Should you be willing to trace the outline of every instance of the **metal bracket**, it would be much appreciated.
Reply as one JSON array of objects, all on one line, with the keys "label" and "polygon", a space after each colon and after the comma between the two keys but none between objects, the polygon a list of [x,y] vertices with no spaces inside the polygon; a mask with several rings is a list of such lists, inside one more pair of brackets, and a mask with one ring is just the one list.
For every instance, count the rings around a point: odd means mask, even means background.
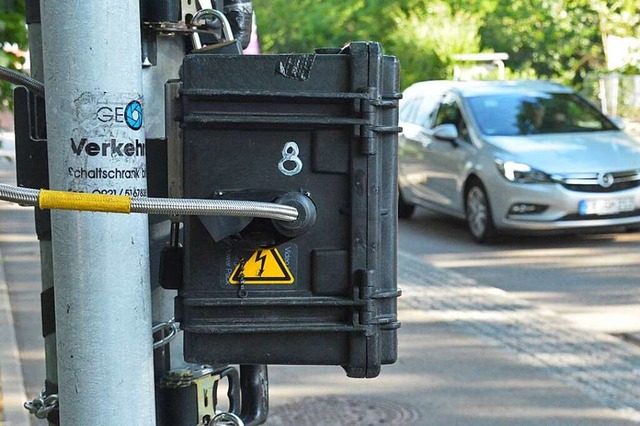
[{"label": "metal bracket", "polygon": [[189,388],[195,385],[195,398],[197,398],[197,417],[199,422],[199,426],[222,425],[227,423],[211,423],[220,412],[216,411],[217,403],[217,396],[218,384],[222,379],[227,378],[228,382],[228,388],[227,395],[229,402],[228,414],[231,414],[237,417],[240,413],[240,380],[238,370],[232,367],[228,367],[215,369],[206,365],[195,368],[189,368],[170,371],[161,381],[161,386],[166,389]]},{"label": "metal bracket", "polygon": [[181,104],[179,100],[179,95],[182,83],[178,81],[170,81],[165,84],[165,120],[167,143],[167,149],[168,195],[171,198],[183,198],[183,142],[179,119],[181,112]]}]

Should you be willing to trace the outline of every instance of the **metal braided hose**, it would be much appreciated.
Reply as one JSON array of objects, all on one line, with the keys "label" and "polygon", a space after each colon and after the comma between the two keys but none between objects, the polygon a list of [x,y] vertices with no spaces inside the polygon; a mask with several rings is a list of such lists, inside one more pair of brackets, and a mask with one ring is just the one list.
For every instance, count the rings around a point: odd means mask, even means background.
[{"label": "metal braided hose", "polygon": [[17,71],[4,67],[0,67],[0,79],[4,80],[16,85],[21,85],[26,87],[33,92],[41,96],[44,96],[44,85],[40,82]]},{"label": "metal braided hose", "polygon": [[288,222],[294,222],[298,216],[298,212],[296,208],[290,206],[273,203],[248,201],[158,198],[134,198],[127,196],[79,193],[21,188],[0,183],[0,199],[28,206],[37,206],[43,209],[57,209],[122,213],[136,213],[178,215],[202,215],[248,217],[265,218]]},{"label": "metal braided hose", "polygon": [[297,210],[293,207],[272,203],[248,201],[224,200],[182,199],[160,198],[133,198],[131,201],[131,212],[154,214],[179,215],[206,215],[229,216],[247,216],[261,218],[266,218],[284,221],[295,221],[298,215]]},{"label": "metal braided hose", "polygon": [[8,185],[4,184],[0,184],[0,199],[11,202],[17,203],[22,205],[35,206],[38,202],[39,190],[28,188],[21,188]]}]

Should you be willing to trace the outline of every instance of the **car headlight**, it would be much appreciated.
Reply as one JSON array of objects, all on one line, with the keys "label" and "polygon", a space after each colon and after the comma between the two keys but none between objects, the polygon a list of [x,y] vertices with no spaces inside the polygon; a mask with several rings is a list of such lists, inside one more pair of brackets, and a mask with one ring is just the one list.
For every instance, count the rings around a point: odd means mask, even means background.
[{"label": "car headlight", "polygon": [[497,159],[496,162],[498,169],[505,178],[510,181],[516,183],[549,183],[553,181],[547,174],[541,171],[534,169],[527,164],[510,161],[505,161]]}]

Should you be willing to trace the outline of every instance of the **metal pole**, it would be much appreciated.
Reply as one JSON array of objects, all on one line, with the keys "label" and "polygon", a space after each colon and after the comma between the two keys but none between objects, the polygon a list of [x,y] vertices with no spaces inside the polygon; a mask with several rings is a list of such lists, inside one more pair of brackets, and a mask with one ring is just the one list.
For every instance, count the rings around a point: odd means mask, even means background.
[{"label": "metal pole", "polygon": [[[71,211],[52,211],[52,221],[60,410],[60,425],[155,424],[147,216]],[[142,125],[140,13],[138,0],[87,0],[79,2],[41,0],[50,186],[56,190],[132,195],[146,195],[146,153],[144,129]]]},{"label": "metal pole", "polygon": [[[28,31],[29,33],[29,50],[31,67],[30,71],[31,77],[42,82],[44,81],[43,59],[42,52],[42,38],[40,8],[38,2],[31,0],[26,2]],[[45,387],[48,394],[57,393],[58,376],[57,371],[57,359],[56,336],[54,332],[44,337],[45,363]],[[47,292],[52,290],[54,286],[53,279],[52,243],[50,238],[38,235],[40,249],[42,290],[44,295]],[[48,421],[49,426],[55,424]]]}]

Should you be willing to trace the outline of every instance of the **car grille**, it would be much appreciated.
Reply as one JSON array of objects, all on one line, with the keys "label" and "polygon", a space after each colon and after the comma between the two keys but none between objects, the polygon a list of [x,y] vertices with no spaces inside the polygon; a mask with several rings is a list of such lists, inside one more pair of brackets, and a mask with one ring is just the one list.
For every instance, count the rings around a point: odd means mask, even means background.
[{"label": "car grille", "polygon": [[633,188],[640,186],[640,170],[632,170],[634,171],[614,172],[608,174],[613,178],[613,182],[607,188],[600,183],[602,180],[599,174],[595,173],[557,175],[552,177],[565,188],[572,191],[580,192],[607,193],[620,191]]},{"label": "car grille", "polygon": [[640,210],[636,210],[632,211],[615,214],[605,215],[587,215],[571,214],[563,217],[558,221],[591,220],[614,219],[633,217],[640,216]]}]

